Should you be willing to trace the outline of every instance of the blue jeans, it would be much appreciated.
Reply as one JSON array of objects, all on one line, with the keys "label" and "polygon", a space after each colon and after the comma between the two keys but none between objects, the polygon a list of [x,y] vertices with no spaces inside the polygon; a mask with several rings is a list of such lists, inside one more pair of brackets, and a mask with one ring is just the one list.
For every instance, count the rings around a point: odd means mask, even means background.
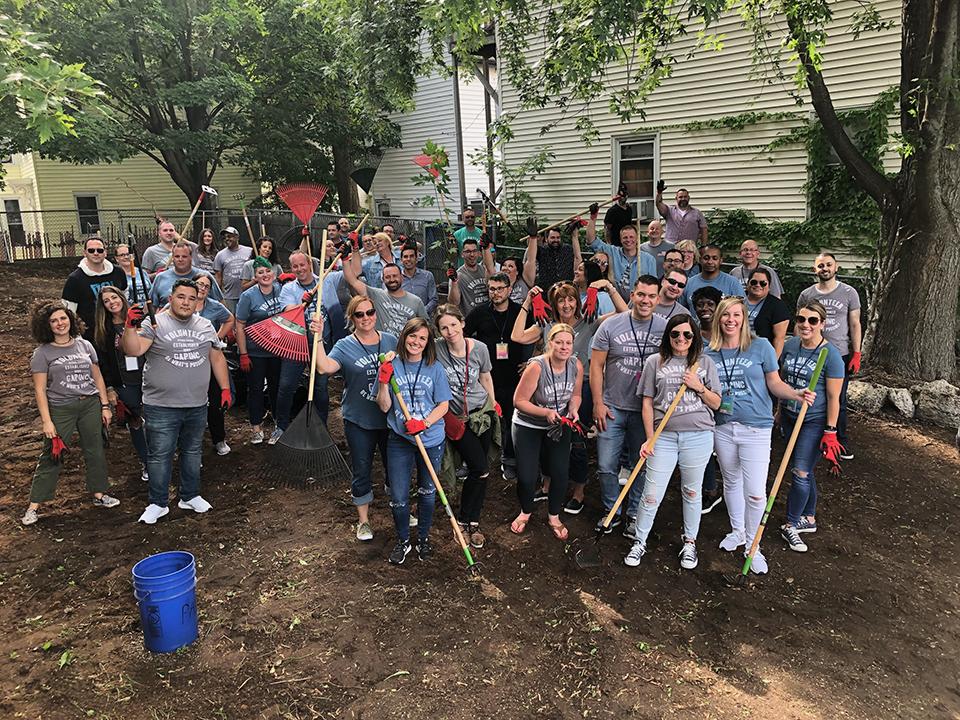
[{"label": "blue jeans", "polygon": [[[787,500],[787,522],[795,525],[802,516],[814,516],[816,511],[817,489],[814,470],[822,455],[819,445],[822,438],[825,421],[825,417],[806,417],[797,438],[792,457],[792,481]],[[797,417],[783,411],[781,423],[784,434],[788,438],[794,429]]]},{"label": "blue jeans", "polygon": [[[142,388],[138,385],[123,385],[115,389],[118,397],[133,413],[142,417],[143,413],[142,398]],[[148,457],[147,444],[143,425],[136,429],[128,424],[128,428],[133,446],[142,464],[146,465]]]},{"label": "blue jeans", "polygon": [[[279,377],[276,406],[274,416],[277,427],[282,430],[286,430],[291,421],[291,412],[295,394],[301,383],[306,363],[287,360],[282,360]],[[323,422],[327,424],[329,405],[328,376],[324,374],[316,377],[314,403]]]},{"label": "blue jeans", "polygon": [[276,356],[262,357],[250,356],[251,369],[247,376],[248,384],[247,405],[249,416],[249,421],[252,426],[261,425],[265,413],[264,402],[264,384],[266,383],[271,409],[275,411],[277,407],[278,389],[282,360]]},{"label": "blue jeans", "polygon": [[145,404],[143,410],[147,429],[146,435],[148,449],[149,503],[163,506],[168,504],[169,485],[172,477],[172,462],[175,451],[179,448],[179,500],[188,501],[199,495],[203,433],[206,425],[207,405],[193,408],[170,408]]},{"label": "blue jeans", "polygon": [[[598,476],[601,487],[601,497],[605,514],[613,507],[621,490],[618,479],[624,451],[626,455],[626,465],[632,469],[638,460],[639,450],[646,438],[641,412],[625,410],[610,407],[615,418],[606,420],[606,429],[597,435]],[[635,479],[626,499],[626,516],[636,517],[644,485],[645,469]]]},{"label": "blue jeans", "polygon": [[[390,484],[391,505],[398,541],[408,541],[410,512],[409,503],[410,490],[408,481],[415,465],[418,471],[418,535],[421,540],[426,539],[431,528],[436,499],[436,489],[434,483],[417,445],[390,431],[387,443],[387,464],[389,476],[396,480]],[[426,449],[435,472],[439,472],[445,445],[442,443],[434,447]]]},{"label": "blue jeans", "polygon": [[344,419],[344,433],[350,452],[352,474],[351,491],[353,502],[356,506],[369,505],[373,499],[372,478],[371,480],[374,451],[379,448],[381,460],[386,469],[388,465],[387,445],[388,429],[367,429]]},{"label": "blue jeans", "polygon": [[640,509],[637,519],[636,538],[641,544],[645,544],[675,467],[680,466],[684,537],[688,540],[696,540],[699,530],[702,509],[701,494],[704,469],[713,451],[714,435],[712,430],[682,432],[664,431],[656,442],[654,455],[648,458],[646,476]]}]

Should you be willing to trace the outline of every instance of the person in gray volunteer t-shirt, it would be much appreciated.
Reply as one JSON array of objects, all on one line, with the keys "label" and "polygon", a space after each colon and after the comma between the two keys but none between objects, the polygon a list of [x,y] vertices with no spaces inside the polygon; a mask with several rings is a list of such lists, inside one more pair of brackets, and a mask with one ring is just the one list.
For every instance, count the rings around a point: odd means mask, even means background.
[{"label": "person in gray volunteer t-shirt", "polygon": [[236,304],[242,291],[242,274],[244,263],[253,257],[253,250],[249,247],[239,245],[239,232],[232,226],[224,229],[221,234],[226,246],[218,252],[214,260],[214,268],[217,282],[223,292],[223,303],[232,313],[236,313]]},{"label": "person in gray volunteer t-shirt", "polygon": [[140,518],[141,523],[153,524],[168,512],[168,494],[174,453],[179,449],[179,508],[204,514],[212,506],[199,495],[202,441],[207,412],[207,399],[211,370],[221,390],[221,406],[225,411],[232,403],[227,365],[216,333],[210,321],[195,314],[198,302],[198,288],[193,280],[178,280],[173,286],[167,310],[157,315],[154,322],[144,322],[142,309],[136,304],[129,309],[121,342],[124,354],[135,357],[146,356],[143,371],[143,411],[147,429],[149,492],[149,504]]},{"label": "person in gray volunteer t-shirt", "polygon": [[[695,545],[699,530],[702,507],[701,496],[704,470],[713,451],[714,439],[714,413],[721,405],[720,382],[716,366],[712,359],[702,354],[701,334],[686,314],[672,317],[664,331],[658,354],[651,355],[645,362],[638,391],[643,397],[643,422],[648,439],[641,448],[641,456],[648,458],[642,503],[638,513],[634,545],[623,561],[629,566],[638,566],[646,550],[646,541],[674,470],[679,463],[681,474],[681,491],[683,503],[683,540],[680,555],[681,568],[692,571],[699,562]],[[653,447],[650,440],[656,424],[660,423],[682,384],[687,388]]]},{"label": "person in gray volunteer t-shirt", "polygon": [[[479,243],[473,239],[467,239],[463,241],[462,252],[463,265],[454,271],[448,271],[449,282],[448,293],[448,302],[459,306],[465,317],[475,308],[488,301],[487,278],[490,273],[490,268],[485,264],[480,262],[481,251]],[[483,250],[484,255],[489,256],[489,246]],[[492,260],[488,265],[493,266]]]},{"label": "person in gray volunteer t-shirt", "polygon": [[[637,461],[640,447],[645,440],[642,413],[642,399],[636,392],[644,361],[658,350],[667,321],[653,312],[658,300],[658,283],[655,277],[643,274],[638,280],[631,295],[632,309],[609,318],[601,324],[592,341],[590,385],[592,392],[594,422],[599,431],[597,438],[598,473],[605,516],[613,506],[619,493],[618,473],[624,448],[627,448],[627,465],[632,468]],[[644,480],[641,476],[632,485],[625,508],[628,521],[623,533],[632,539],[634,528],[630,525],[635,521]],[[620,522],[619,516],[610,523],[610,529]]]},{"label": "person in gray volunteer t-shirt", "polygon": [[393,263],[385,264],[382,273],[382,279],[385,289],[376,288],[365,283],[360,277],[362,269],[359,253],[353,252],[344,266],[344,277],[354,295],[365,295],[373,302],[377,318],[376,329],[399,337],[408,320],[415,316],[428,320],[424,303],[418,296],[404,290],[402,286],[402,272],[399,266]]}]

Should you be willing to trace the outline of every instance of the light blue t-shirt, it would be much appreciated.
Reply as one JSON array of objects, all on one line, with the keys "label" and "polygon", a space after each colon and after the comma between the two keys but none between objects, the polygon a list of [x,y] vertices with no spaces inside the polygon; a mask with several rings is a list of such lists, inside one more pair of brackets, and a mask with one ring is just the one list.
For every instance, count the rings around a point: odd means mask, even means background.
[{"label": "light blue t-shirt", "polygon": [[[223,299],[223,295],[212,274],[197,268],[192,268],[190,272],[184,275],[177,274],[173,267],[156,274],[150,292],[151,300],[156,308],[161,308],[168,302],[173,286],[177,280],[185,279],[194,280],[198,277],[203,276],[208,277],[212,285],[208,296],[218,301]],[[138,291],[140,290],[138,276]]]},{"label": "light blue t-shirt", "polygon": [[[442,365],[437,361],[429,365],[424,361],[407,364],[397,357],[393,360],[394,374],[400,391],[412,418],[423,419],[432,412],[439,403],[452,400],[452,396],[447,377]],[[405,418],[395,398],[391,410],[387,416],[387,423],[393,431],[411,443],[415,443],[415,436],[407,435],[405,427]],[[437,446],[443,442],[445,434],[442,418],[419,435],[423,443],[428,449]]]},{"label": "light blue t-shirt", "polygon": [[[310,283],[305,286],[298,281],[294,280],[283,285],[280,294],[280,299],[282,307],[293,305],[301,304],[303,293],[312,289],[316,286],[318,278],[314,275]],[[305,309],[305,321],[308,328],[317,305],[316,293]]]},{"label": "light blue t-shirt", "polygon": [[708,286],[713,287],[720,291],[723,296],[736,296],[743,297],[745,294],[742,286],[739,281],[726,273],[720,272],[716,277],[710,280],[705,279],[701,273],[688,278],[681,301],[687,307],[693,310],[693,306],[692,298],[694,293],[701,288]]},{"label": "light blue t-shirt", "polygon": [[215,331],[219,332],[222,325],[230,319],[231,315],[230,311],[221,303],[208,297],[199,313],[200,316],[210,320],[213,326]]},{"label": "light blue t-shirt", "polygon": [[378,344],[364,345],[352,334],[337,341],[328,355],[341,366],[344,382],[341,404],[342,417],[347,421],[369,430],[381,430],[387,427],[386,417],[376,404],[376,396],[378,388],[377,377],[379,366],[379,355],[396,351],[397,337],[387,333],[380,333]]},{"label": "light blue t-shirt", "polygon": [[[281,283],[274,281],[271,292],[264,294],[259,285],[255,285],[242,292],[237,303],[236,312],[237,320],[249,326],[275,315],[283,309],[284,305],[281,299]],[[260,347],[253,339],[247,337],[247,350],[249,355],[256,357],[269,357],[273,354]]]},{"label": "light blue t-shirt", "polygon": [[[806,418],[822,418],[826,416],[827,406],[826,379],[844,378],[845,372],[843,359],[836,347],[830,343],[822,343],[820,347],[808,349],[803,348],[799,337],[794,336],[787,339],[781,356],[780,363],[784,380],[792,387],[799,389],[806,387],[814,370],[821,347],[825,345],[828,349],[827,359],[815,388],[817,395],[815,402],[807,411]],[[795,415],[799,413],[799,403],[794,400],[783,403],[786,412]]]},{"label": "light blue t-shirt", "polygon": [[705,354],[713,360],[717,368],[722,390],[722,407],[714,414],[717,426],[729,422],[737,422],[748,426],[765,428],[773,426],[772,402],[766,384],[765,374],[778,371],[779,367],[775,350],[767,339],[754,337],[747,351],[735,349],[706,350]]},{"label": "light blue t-shirt", "polygon": [[626,301],[629,297],[639,276],[644,274],[656,276],[656,260],[649,254],[638,250],[637,255],[631,258],[624,254],[622,247],[613,245],[596,238],[590,248],[595,252],[604,252],[610,258],[614,277],[614,283]]}]

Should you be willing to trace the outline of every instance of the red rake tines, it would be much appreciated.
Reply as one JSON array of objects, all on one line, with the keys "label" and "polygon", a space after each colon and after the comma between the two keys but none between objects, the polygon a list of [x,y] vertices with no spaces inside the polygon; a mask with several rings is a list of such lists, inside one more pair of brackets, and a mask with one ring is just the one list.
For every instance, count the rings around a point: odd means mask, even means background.
[{"label": "red rake tines", "polygon": [[280,198],[291,210],[298,219],[303,223],[305,227],[309,227],[310,221],[328,191],[326,186],[315,183],[292,183],[277,187],[275,191]]},{"label": "red rake tines", "polygon": [[439,178],[440,173],[436,168],[432,167],[434,160],[430,155],[422,154],[414,157],[412,160],[418,166],[426,170],[435,178]]},{"label": "red rake tines", "polygon": [[284,359],[300,362],[307,362],[309,358],[309,351],[305,325],[304,306],[300,305],[249,326],[244,329],[246,336],[254,341],[262,348]]}]

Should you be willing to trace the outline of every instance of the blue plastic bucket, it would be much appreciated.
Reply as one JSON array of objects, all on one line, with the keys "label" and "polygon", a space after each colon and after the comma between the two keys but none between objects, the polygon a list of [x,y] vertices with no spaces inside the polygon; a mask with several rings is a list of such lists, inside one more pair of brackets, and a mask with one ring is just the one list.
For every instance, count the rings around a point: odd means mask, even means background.
[{"label": "blue plastic bucket", "polygon": [[196,569],[194,556],[188,552],[172,551],[157,554],[143,559],[133,567],[134,596],[138,602],[145,647],[151,652],[170,653],[195,641],[198,636],[198,623],[195,597]]}]

